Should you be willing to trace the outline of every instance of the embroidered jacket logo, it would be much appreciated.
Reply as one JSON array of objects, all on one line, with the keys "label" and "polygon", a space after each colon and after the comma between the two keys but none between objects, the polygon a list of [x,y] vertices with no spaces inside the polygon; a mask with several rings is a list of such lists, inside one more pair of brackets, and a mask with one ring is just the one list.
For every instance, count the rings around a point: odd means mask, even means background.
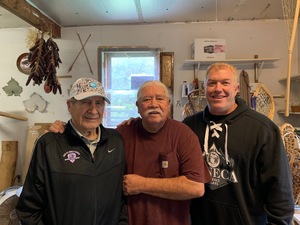
[{"label": "embroidered jacket logo", "polygon": [[63,156],[65,159],[65,161],[70,161],[72,163],[76,162],[75,161],[75,160],[80,159],[80,153],[77,151],[71,151],[73,150],[69,151],[63,154]]}]

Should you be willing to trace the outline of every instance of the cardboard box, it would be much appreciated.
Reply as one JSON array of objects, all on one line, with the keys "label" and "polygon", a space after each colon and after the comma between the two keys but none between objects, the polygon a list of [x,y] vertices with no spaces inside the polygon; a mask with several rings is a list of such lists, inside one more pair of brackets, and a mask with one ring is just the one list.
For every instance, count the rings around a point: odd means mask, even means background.
[{"label": "cardboard box", "polygon": [[199,38],[194,40],[194,42],[192,46],[192,59],[197,60],[225,60],[226,56],[226,40],[224,39],[215,39],[203,38]]}]

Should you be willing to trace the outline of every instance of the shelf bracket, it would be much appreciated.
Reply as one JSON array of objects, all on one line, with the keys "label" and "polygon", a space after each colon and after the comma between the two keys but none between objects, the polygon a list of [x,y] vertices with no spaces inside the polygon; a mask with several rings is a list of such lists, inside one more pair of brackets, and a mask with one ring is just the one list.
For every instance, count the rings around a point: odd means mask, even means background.
[{"label": "shelf bracket", "polygon": [[200,64],[202,63],[198,62],[197,65],[197,69],[200,70]]},{"label": "shelf bracket", "polygon": [[197,65],[197,73],[196,76],[198,80],[199,75],[198,77],[200,70],[200,62],[198,62]]},{"label": "shelf bracket", "polygon": [[[264,61],[262,61],[262,63],[260,65],[258,63],[254,63],[254,79],[255,83],[258,83],[258,78],[262,70],[264,63]],[[258,64],[259,65],[259,69],[258,66]]]}]

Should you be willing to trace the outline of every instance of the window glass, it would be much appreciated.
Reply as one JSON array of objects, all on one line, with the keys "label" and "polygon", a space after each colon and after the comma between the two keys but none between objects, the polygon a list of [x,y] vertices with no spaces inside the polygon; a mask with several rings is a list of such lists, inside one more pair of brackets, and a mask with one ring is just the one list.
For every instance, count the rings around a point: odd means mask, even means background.
[{"label": "window glass", "polygon": [[135,106],[137,90],[142,83],[148,80],[159,80],[159,58],[160,53],[159,49],[130,49],[98,48],[99,72],[99,80],[103,85],[111,103],[106,105],[104,117],[102,122],[105,127],[110,127],[114,128],[118,124],[131,117],[135,117],[139,116],[136,105]]}]

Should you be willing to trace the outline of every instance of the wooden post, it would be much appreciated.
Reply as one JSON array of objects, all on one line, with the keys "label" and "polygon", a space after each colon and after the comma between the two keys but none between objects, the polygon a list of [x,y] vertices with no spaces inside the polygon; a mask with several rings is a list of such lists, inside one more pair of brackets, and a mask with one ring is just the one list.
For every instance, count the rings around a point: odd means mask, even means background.
[{"label": "wooden post", "polygon": [[23,185],[24,183],[28,169],[31,159],[33,151],[34,146],[37,138],[45,132],[45,130],[48,130],[51,125],[51,123],[35,123],[34,126],[32,126],[28,127],[27,134],[27,139],[25,156],[23,164],[21,181]]},{"label": "wooden post", "polygon": [[26,148],[25,157],[22,170],[22,174],[21,181],[22,179],[22,184],[24,184],[25,179],[28,169],[31,160],[32,152],[33,148],[36,140],[39,136],[40,135],[38,130],[42,127],[40,126],[30,126],[32,127],[28,127],[27,138]]},{"label": "wooden post", "polygon": [[297,29],[299,16],[300,0],[297,0],[296,5],[294,17],[293,22],[292,30],[289,43],[288,56],[288,68],[286,84],[285,109],[285,114],[283,114],[287,117],[289,117],[290,105],[290,88],[292,64],[292,57],[294,45]]},{"label": "wooden post", "polygon": [[7,188],[12,186],[13,185],[13,181],[16,164],[17,158],[18,146],[18,142],[16,141],[2,141],[2,152],[0,166],[0,191],[2,191]]}]

